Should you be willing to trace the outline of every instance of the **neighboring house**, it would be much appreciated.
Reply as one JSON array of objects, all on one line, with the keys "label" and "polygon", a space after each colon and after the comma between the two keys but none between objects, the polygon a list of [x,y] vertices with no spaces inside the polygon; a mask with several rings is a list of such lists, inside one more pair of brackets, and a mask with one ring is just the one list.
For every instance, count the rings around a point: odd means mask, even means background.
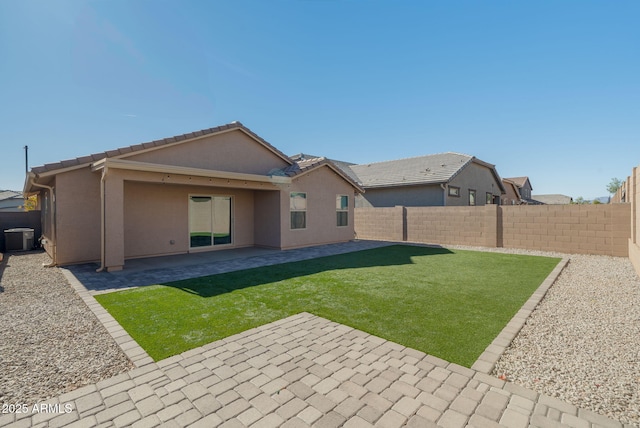
[{"label": "neighboring house", "polygon": [[24,207],[25,201],[22,193],[8,190],[0,191],[0,212],[20,212],[25,211],[23,207]]},{"label": "neighboring house", "polygon": [[501,201],[502,205],[520,205],[525,203],[522,199],[520,193],[519,188],[517,184],[511,180],[506,178],[502,180],[506,193],[502,195]]},{"label": "neighboring house", "polygon": [[457,206],[499,204],[501,195],[506,191],[494,166],[469,155],[448,152],[443,153],[375,163],[357,165],[344,162],[334,163],[344,170],[347,175],[358,180],[356,181],[367,191],[356,198],[356,207],[431,206]]},{"label": "neighboring house", "polygon": [[364,190],[330,161],[322,158],[297,163],[237,121],[230,124],[34,168],[28,174],[24,191],[26,195],[37,194],[43,222],[43,246],[58,265],[97,261],[108,271],[123,269],[126,259],[254,246],[282,249],[348,241],[354,238],[353,214],[354,196]]},{"label": "neighboring house", "polygon": [[565,205],[573,203],[573,198],[569,196],[558,194],[550,194],[546,195],[532,195],[532,199],[542,204],[551,205]]},{"label": "neighboring house", "polygon": [[533,189],[529,179],[526,175],[522,177],[517,177],[505,178],[514,183],[518,188],[519,193],[521,198],[521,204],[526,204],[533,205],[540,204],[532,198],[532,191]]}]

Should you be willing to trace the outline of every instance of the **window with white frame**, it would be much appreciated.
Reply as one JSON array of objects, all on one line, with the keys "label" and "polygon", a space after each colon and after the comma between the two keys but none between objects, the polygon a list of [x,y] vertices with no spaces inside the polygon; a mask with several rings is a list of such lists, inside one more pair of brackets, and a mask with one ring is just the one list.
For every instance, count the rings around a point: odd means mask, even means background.
[{"label": "window with white frame", "polygon": [[290,192],[290,209],[291,229],[305,229],[306,227],[307,196],[306,192]]},{"label": "window with white frame", "polygon": [[347,195],[338,195],[336,198],[337,227],[345,226],[348,226],[348,199],[349,199]]},{"label": "window with white frame", "polygon": [[476,190],[470,189],[469,192],[469,205],[471,206],[475,206],[476,204]]}]

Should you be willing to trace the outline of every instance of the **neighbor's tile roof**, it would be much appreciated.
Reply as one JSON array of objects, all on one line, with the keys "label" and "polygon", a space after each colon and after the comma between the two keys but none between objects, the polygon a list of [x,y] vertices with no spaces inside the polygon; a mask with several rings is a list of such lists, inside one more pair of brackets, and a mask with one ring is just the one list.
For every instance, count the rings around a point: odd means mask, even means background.
[{"label": "neighbor's tile roof", "polygon": [[559,205],[570,204],[573,200],[571,196],[564,195],[560,194],[549,194],[545,195],[532,195],[532,199],[539,202],[543,204],[554,205]]},{"label": "neighbor's tile roof", "polygon": [[451,152],[395,160],[361,165],[350,165],[350,169],[355,173],[364,187],[379,187],[418,184],[430,184],[445,183],[449,181],[464,167],[475,159],[473,156]]},{"label": "neighbor's tile roof", "polygon": [[285,160],[291,161],[288,156],[283,153],[270,144],[241,123],[237,121],[228,124],[161,139],[108,151],[48,164],[32,168],[31,171],[37,174],[53,171],[59,169],[89,164],[98,161],[102,159],[130,154],[140,151],[188,140],[195,138],[217,133],[228,130],[237,129],[241,129],[268,148],[270,150]]},{"label": "neighbor's tile roof", "polygon": [[522,187],[525,185],[527,180],[529,180],[527,176],[522,176],[524,177],[513,177],[505,178],[505,180],[509,180],[516,184],[517,186],[521,188]]},{"label": "neighbor's tile roof", "polygon": [[0,202],[1,200],[16,199],[23,199],[23,195],[21,192],[17,192],[9,190],[3,190],[5,191],[0,191]]}]

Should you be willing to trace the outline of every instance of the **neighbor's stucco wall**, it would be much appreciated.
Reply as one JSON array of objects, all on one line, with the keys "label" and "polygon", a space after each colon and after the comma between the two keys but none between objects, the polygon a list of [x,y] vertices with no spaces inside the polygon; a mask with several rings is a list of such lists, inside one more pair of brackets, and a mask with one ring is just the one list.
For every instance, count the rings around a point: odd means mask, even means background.
[{"label": "neighbor's stucco wall", "polygon": [[205,137],[200,139],[125,157],[126,160],[215,170],[265,175],[274,168],[282,168],[288,165],[285,161],[240,130],[236,130]]},{"label": "neighbor's stucco wall", "polygon": [[517,205],[521,202],[519,196],[514,188],[514,185],[510,183],[503,183],[504,187],[505,187],[506,193],[501,196],[501,205]]},{"label": "neighbor's stucco wall", "polygon": [[[100,220],[101,205],[100,196],[100,174],[91,172],[90,167],[59,173],[55,182],[56,204],[56,260],[60,265],[77,263],[100,260],[101,231]],[[47,226],[46,230],[51,230]]]},{"label": "neighbor's stucco wall", "polygon": [[[293,179],[292,183],[283,188],[280,208],[282,213],[280,225],[281,231],[281,245],[283,249],[338,242],[345,242],[354,239],[354,188],[327,166],[323,166]],[[292,230],[290,226],[290,192],[307,192],[307,203],[306,228]],[[337,195],[349,195],[348,226],[337,227],[336,200]]]},{"label": "neighbor's stucco wall", "polygon": [[476,197],[475,206],[481,206],[485,205],[486,199],[486,194],[489,193],[495,196],[501,196],[500,187],[490,169],[484,166],[472,162],[448,183],[448,186],[460,187],[460,197],[449,196],[447,192],[446,206],[469,206],[469,190],[476,190]]},{"label": "neighbor's stucco wall", "polygon": [[387,188],[368,188],[364,194],[360,195],[356,198],[356,207],[392,207],[401,205],[404,206],[436,206],[443,205],[444,196],[444,192],[440,185],[417,185],[413,186],[399,186]]}]

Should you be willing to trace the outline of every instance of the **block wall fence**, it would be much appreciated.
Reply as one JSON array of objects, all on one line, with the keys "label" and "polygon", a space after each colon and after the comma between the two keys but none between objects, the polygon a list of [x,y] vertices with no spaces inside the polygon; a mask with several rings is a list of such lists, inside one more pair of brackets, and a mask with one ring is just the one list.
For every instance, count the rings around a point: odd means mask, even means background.
[{"label": "block wall fence", "polygon": [[461,245],[514,248],[572,253],[620,256],[630,256],[629,239],[631,232],[631,203],[620,204],[508,206],[491,205],[470,207],[409,207],[399,206],[391,208],[356,208],[354,218],[355,231],[357,239],[368,239],[451,245]]},{"label": "block wall fence", "polygon": [[630,232],[628,242],[628,249],[629,257],[636,270],[640,276],[640,211],[637,206],[640,200],[640,166],[633,168],[630,177],[629,175],[620,188],[612,198],[611,202],[615,204],[628,204],[630,207]]}]

